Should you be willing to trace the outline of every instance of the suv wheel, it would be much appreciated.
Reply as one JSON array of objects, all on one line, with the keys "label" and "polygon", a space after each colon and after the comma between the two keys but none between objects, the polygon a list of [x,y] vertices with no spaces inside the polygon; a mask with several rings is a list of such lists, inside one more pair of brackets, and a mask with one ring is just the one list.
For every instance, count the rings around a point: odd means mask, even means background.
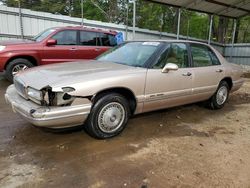
[{"label": "suv wheel", "polygon": [[221,81],[215,93],[208,102],[209,107],[212,109],[221,109],[223,107],[227,100],[229,95],[229,87],[227,82],[225,81]]},{"label": "suv wheel", "polygon": [[9,81],[13,82],[13,78],[19,71],[23,71],[29,68],[34,66],[29,60],[22,58],[18,58],[16,59],[15,59],[9,62],[9,63],[6,68],[5,76]]},{"label": "suv wheel", "polygon": [[115,93],[110,93],[99,98],[95,104],[94,104],[90,113],[87,121],[85,127],[86,132],[90,135],[96,138],[102,139],[106,138],[110,138],[115,136],[121,133],[125,127],[128,121],[130,115],[130,111],[127,99],[122,96],[122,95]]}]

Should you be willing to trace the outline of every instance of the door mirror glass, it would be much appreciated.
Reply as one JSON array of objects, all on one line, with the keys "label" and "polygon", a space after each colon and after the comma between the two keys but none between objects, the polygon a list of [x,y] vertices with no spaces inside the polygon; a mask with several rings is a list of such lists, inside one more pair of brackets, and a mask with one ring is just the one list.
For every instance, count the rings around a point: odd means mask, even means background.
[{"label": "door mirror glass", "polygon": [[49,39],[46,43],[47,47],[48,46],[56,45],[57,44],[57,40],[53,39]]},{"label": "door mirror glass", "polygon": [[172,70],[173,71],[174,71],[178,70],[178,66],[176,64],[172,63],[167,63],[162,70],[162,73],[166,73]]}]

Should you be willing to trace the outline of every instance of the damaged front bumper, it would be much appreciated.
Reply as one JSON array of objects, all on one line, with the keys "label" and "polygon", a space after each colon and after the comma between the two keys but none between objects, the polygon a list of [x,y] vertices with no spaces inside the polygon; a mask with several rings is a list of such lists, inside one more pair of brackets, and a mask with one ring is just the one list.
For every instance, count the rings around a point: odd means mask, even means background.
[{"label": "damaged front bumper", "polygon": [[64,128],[71,127],[83,124],[87,118],[90,112],[92,104],[91,103],[87,104],[80,105],[64,106],[41,106],[29,100],[25,99],[18,94],[13,84],[7,88],[5,96],[6,102],[12,106],[13,111],[17,113],[26,120],[35,125],[40,127],[55,128]]}]

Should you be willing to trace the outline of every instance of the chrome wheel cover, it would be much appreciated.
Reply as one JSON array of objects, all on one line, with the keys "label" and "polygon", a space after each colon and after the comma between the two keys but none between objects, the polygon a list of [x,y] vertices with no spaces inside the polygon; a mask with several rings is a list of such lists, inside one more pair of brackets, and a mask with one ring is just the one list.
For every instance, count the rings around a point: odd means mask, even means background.
[{"label": "chrome wheel cover", "polygon": [[217,92],[216,97],[216,101],[218,105],[220,105],[224,104],[227,99],[228,95],[228,90],[226,86],[222,86],[222,88],[221,86]]},{"label": "chrome wheel cover", "polygon": [[125,119],[125,110],[122,104],[121,104],[117,102],[111,102],[103,107],[100,112],[98,116],[98,125],[101,130],[102,131],[106,133],[112,133],[119,129],[122,125]]},{"label": "chrome wheel cover", "polygon": [[27,65],[23,64],[19,64],[15,65],[12,69],[12,75],[15,76],[18,72],[23,71],[29,68]]}]

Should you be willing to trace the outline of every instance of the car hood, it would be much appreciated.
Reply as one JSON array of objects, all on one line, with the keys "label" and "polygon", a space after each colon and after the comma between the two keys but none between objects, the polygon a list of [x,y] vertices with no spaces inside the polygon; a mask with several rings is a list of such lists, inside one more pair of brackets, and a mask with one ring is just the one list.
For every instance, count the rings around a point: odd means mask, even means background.
[{"label": "car hood", "polygon": [[5,40],[0,42],[0,45],[6,46],[15,45],[32,44],[36,42],[35,41],[27,40],[23,40],[19,39],[21,40]]},{"label": "car hood", "polygon": [[104,62],[92,60],[87,60],[85,61],[77,62],[73,62],[54,64],[41,66],[29,69],[21,73],[19,73],[15,79],[19,79],[27,86],[29,86],[39,90],[46,87],[51,87],[55,89],[63,87],[71,86],[72,87],[78,83],[92,82],[93,81],[103,79],[114,79],[122,75],[126,75],[131,73],[135,73],[139,71],[145,70],[144,68],[140,68],[128,66],[116,63],[108,62]]}]

